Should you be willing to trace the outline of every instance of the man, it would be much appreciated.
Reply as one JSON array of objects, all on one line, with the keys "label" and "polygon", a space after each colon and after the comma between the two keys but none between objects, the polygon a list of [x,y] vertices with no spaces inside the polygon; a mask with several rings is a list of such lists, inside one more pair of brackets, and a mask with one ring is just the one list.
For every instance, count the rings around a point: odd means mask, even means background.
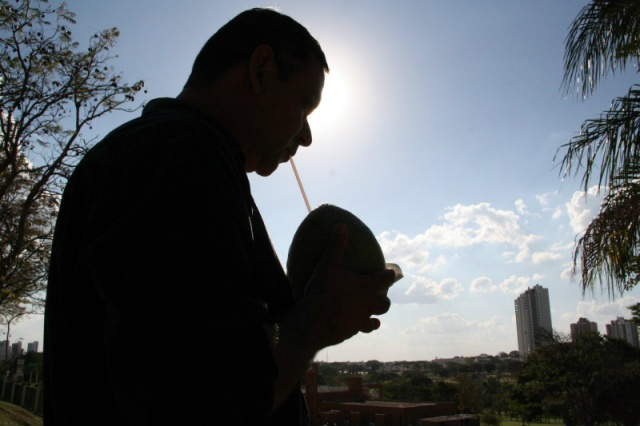
[{"label": "man", "polygon": [[88,153],[69,180],[60,209],[52,253],[45,321],[45,425],[288,425],[309,424],[298,382],[306,367],[318,350],[379,327],[379,320],[370,316],[386,313],[390,300],[375,293],[394,282],[393,271],[362,277],[342,268],[341,261],[348,239],[347,227],[338,224],[301,301],[294,302],[290,285],[275,254],[251,194],[246,172],[268,176],[302,146],[309,146],[313,139],[307,118],[320,101],[327,61],[317,41],[297,22],[272,10],[256,9],[243,12],[220,29],[205,45],[195,61],[191,76],[178,98],[151,100],[140,117],[116,129]]}]

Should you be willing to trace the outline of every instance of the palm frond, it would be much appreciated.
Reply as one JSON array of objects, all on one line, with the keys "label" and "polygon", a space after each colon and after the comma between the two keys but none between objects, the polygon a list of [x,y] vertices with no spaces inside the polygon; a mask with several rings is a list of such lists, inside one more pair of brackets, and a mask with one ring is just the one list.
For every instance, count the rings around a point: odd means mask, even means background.
[{"label": "palm frond", "polygon": [[583,96],[592,94],[600,80],[608,74],[613,74],[618,70],[624,70],[628,62],[632,60],[637,64],[640,54],[640,2],[636,0],[593,0],[583,8],[571,25],[565,42],[564,71],[563,85],[568,93],[575,86]]},{"label": "palm frond", "polygon": [[[567,149],[560,165],[561,173],[566,174],[577,173],[584,167],[582,185],[585,191],[590,187],[595,166],[599,169],[598,186],[605,185],[613,181],[615,176],[622,170],[631,170],[630,165],[638,162],[640,155],[639,140],[640,142],[640,85],[633,85],[626,96],[615,99],[609,110],[602,113],[599,118],[588,120],[583,123],[579,134],[572,138],[570,142],[561,146],[556,153],[556,157],[561,150]],[[618,175],[619,180],[625,175]]]},{"label": "palm frond", "polygon": [[580,264],[580,271],[583,293],[593,288],[597,280],[606,287],[610,298],[629,290],[640,281],[640,163],[636,162],[627,166],[614,180],[609,193],[603,202],[599,214],[589,225],[585,233],[578,241],[573,255],[574,275],[576,275],[576,265]]}]

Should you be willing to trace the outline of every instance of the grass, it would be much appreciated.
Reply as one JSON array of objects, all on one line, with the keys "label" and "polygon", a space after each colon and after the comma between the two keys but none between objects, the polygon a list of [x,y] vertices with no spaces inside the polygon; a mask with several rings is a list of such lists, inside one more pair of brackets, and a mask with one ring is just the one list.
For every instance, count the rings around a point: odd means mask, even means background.
[{"label": "grass", "polygon": [[[543,423],[537,423],[533,422],[528,424],[530,426],[564,426],[564,422],[557,420],[552,421]],[[504,420],[501,422],[502,426],[522,426],[522,421]],[[527,425],[526,422],[525,425]]]},{"label": "grass", "polygon": [[36,415],[15,405],[0,400],[0,426],[43,426],[43,421],[42,417]]}]

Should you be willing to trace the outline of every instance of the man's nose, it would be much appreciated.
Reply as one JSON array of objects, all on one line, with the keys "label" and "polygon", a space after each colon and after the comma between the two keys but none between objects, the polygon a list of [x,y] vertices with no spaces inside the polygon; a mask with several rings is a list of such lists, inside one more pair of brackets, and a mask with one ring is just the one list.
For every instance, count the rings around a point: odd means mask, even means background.
[{"label": "man's nose", "polygon": [[301,130],[297,136],[298,143],[299,145],[307,147],[311,145],[312,141],[312,134],[310,126],[307,119],[305,118],[303,126]]}]

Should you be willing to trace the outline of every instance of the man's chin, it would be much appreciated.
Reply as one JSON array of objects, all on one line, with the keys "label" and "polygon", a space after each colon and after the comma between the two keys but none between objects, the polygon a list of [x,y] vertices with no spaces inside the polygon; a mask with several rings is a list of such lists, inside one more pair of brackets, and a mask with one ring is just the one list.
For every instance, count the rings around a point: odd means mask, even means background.
[{"label": "man's chin", "polygon": [[278,165],[275,165],[275,167],[265,167],[256,169],[255,172],[260,176],[265,177],[270,175],[277,169]]}]

